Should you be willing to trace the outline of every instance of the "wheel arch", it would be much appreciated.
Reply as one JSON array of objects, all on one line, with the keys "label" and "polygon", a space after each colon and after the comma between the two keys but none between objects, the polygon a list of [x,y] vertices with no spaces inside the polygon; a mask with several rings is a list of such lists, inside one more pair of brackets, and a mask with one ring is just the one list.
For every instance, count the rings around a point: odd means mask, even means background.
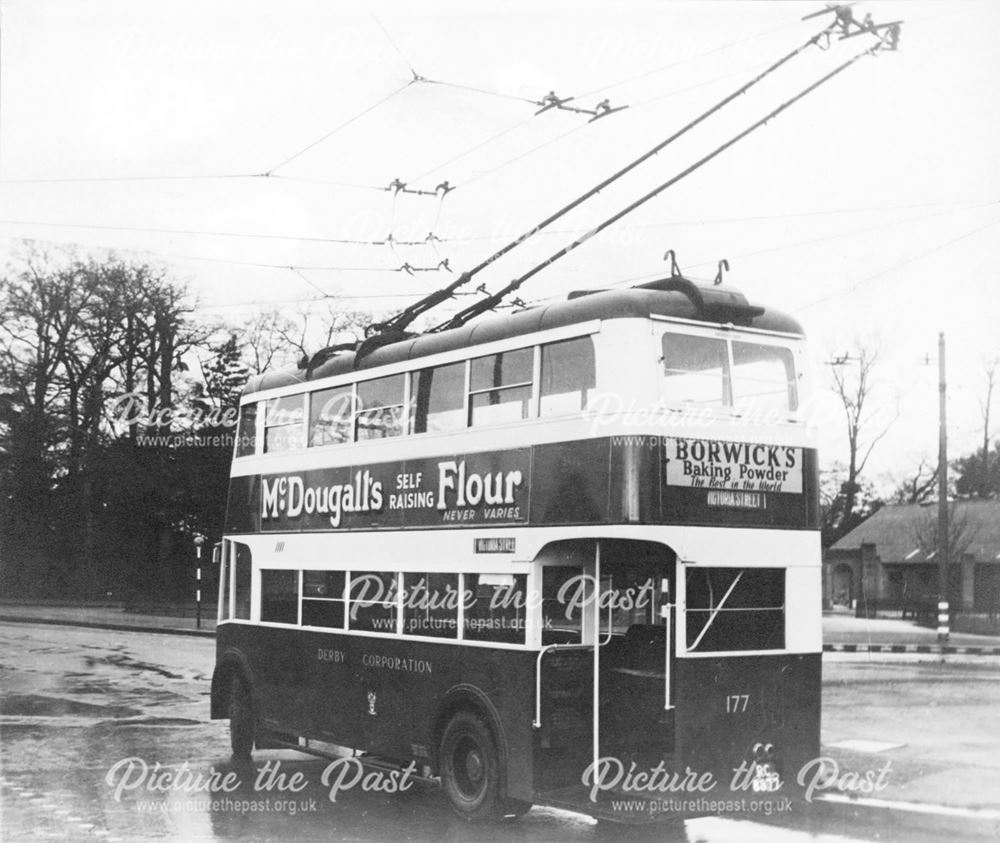
[{"label": "wheel arch", "polygon": [[213,673],[211,684],[210,709],[210,719],[226,719],[228,715],[228,703],[230,690],[232,682],[235,677],[241,678],[245,681],[250,692],[252,703],[256,711],[256,696],[252,670],[246,657],[240,650],[233,648],[228,648],[219,657]]},{"label": "wheel arch", "polygon": [[438,707],[432,729],[433,747],[433,760],[436,768],[440,767],[439,750],[446,726],[452,716],[459,710],[469,710],[481,716],[493,736],[498,754],[502,788],[506,790],[507,768],[509,754],[505,732],[499,712],[486,693],[476,686],[464,683],[452,687],[447,691]]}]

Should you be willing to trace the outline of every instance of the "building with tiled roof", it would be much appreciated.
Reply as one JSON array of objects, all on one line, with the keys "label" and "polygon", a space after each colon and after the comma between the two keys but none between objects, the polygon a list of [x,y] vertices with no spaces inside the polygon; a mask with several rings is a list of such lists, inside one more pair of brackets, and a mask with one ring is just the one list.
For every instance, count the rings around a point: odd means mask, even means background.
[{"label": "building with tiled roof", "polygon": [[[916,614],[931,609],[938,599],[938,554],[935,547],[938,510],[936,503],[886,505],[824,552],[824,597],[827,605],[853,607],[860,613],[872,614],[881,610],[895,610]],[[1000,610],[1000,500],[973,500],[950,503],[952,545],[948,566],[949,600],[954,610],[993,614]]]}]

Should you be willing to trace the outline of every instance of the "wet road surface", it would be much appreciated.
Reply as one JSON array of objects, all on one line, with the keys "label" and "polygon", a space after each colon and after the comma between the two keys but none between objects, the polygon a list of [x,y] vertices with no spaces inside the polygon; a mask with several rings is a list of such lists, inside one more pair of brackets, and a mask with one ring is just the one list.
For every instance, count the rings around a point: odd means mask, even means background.
[{"label": "wet road surface", "polygon": [[[599,824],[590,818],[551,809],[535,809],[519,821],[498,826],[471,826],[453,817],[438,790],[419,784],[402,793],[367,792],[360,784],[330,799],[329,761],[280,750],[256,752],[252,763],[234,764],[229,757],[228,722],[208,720],[210,675],[214,661],[214,640],[24,624],[0,624],[0,836],[3,840],[204,841],[438,841],[532,841],[671,840],[707,843],[734,841],[790,843],[874,840],[923,843],[955,837],[916,833],[885,822],[873,827],[848,826],[832,816],[780,818],[783,825],[708,817],[676,826],[633,829]],[[849,681],[850,666],[837,668],[838,681]]]}]

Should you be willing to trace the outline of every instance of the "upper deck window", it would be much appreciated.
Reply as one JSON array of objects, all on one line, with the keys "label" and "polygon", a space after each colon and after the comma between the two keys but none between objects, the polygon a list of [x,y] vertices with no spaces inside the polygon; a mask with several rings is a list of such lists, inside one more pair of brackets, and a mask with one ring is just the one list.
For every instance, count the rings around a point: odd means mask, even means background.
[{"label": "upper deck window", "polygon": [[794,357],[792,348],[776,344],[670,332],[662,335],[662,360],[665,379],[664,398],[670,405],[691,404],[707,407],[730,407],[742,412],[795,411],[798,406]]},{"label": "upper deck window", "polygon": [[235,450],[235,457],[252,456],[256,450],[257,403],[252,403],[241,406]]},{"label": "upper deck window", "polygon": [[470,387],[470,423],[474,425],[502,423],[528,418],[532,393],[534,350],[530,348],[504,352],[471,360]]},{"label": "upper deck window", "polygon": [[788,348],[772,345],[739,341],[734,341],[732,345],[733,351],[733,367],[734,401],[737,406],[760,411],[774,410],[783,411],[795,411],[798,403],[792,351]]},{"label": "upper deck window", "polygon": [[300,394],[280,397],[268,400],[265,419],[264,449],[267,453],[304,447],[304,396]]},{"label": "upper deck window", "polygon": [[361,382],[357,386],[357,403],[355,419],[356,437],[357,441],[395,437],[403,434],[405,418],[404,407],[404,375],[400,374],[374,380]]},{"label": "upper deck window", "polygon": [[411,391],[415,406],[413,425],[413,433],[442,431],[465,427],[466,421],[464,410],[465,380],[466,364],[462,362],[420,370],[412,374]]},{"label": "upper deck window", "polygon": [[541,417],[578,413],[586,408],[595,387],[595,371],[593,340],[588,336],[542,346],[541,357],[540,402],[539,412]]},{"label": "upper deck window", "polygon": [[662,341],[664,373],[667,379],[667,400],[673,403],[691,403],[710,406],[730,406],[732,402],[732,392],[727,345],[724,339],[683,334],[664,333]]},{"label": "upper deck window", "polygon": [[309,446],[318,446],[350,442],[352,438],[353,402],[353,387],[348,385],[315,392],[311,397],[309,431]]}]

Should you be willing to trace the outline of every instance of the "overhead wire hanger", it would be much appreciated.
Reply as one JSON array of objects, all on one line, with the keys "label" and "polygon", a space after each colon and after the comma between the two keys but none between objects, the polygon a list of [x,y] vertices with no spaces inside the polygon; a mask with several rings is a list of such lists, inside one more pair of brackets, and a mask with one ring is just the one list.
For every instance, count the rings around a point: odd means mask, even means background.
[{"label": "overhead wire hanger", "polygon": [[[745,93],[771,74],[813,45],[818,44],[821,38],[836,25],[831,23],[695,118],[640,156],[508,243],[471,269],[462,273],[451,283],[409,306],[384,322],[374,323],[368,328],[369,336],[380,334],[402,334],[411,323],[425,313],[451,298],[455,291],[471,281],[477,274],[500,258],[580,205],[664,149],[708,118]],[[569,102],[568,97],[560,102]]]}]

